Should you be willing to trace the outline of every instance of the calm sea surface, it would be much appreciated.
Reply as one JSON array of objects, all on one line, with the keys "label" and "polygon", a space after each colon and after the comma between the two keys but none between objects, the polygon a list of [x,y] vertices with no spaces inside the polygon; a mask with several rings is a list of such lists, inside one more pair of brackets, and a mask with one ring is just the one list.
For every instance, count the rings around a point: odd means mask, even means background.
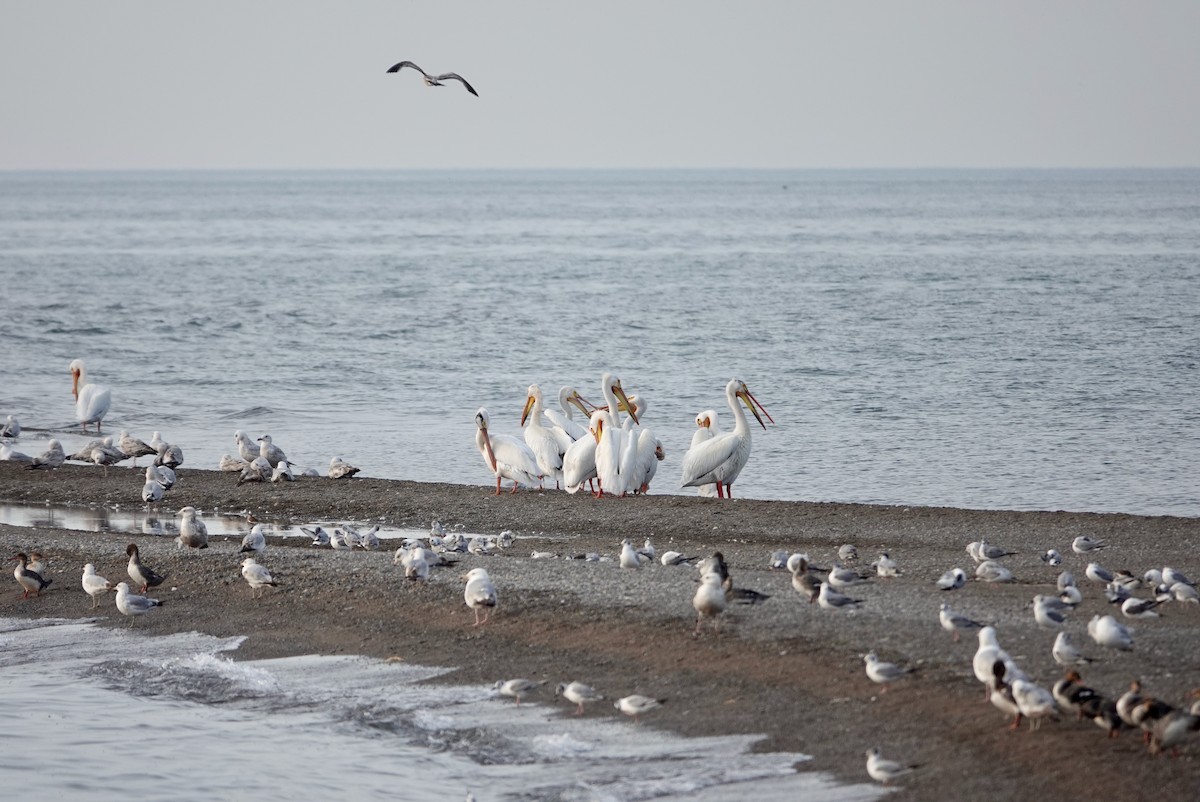
[{"label": "calm sea surface", "polygon": [[[149,438],[153,429],[183,446],[187,465],[213,468],[237,429],[272,435],[296,463],[321,467],[338,454],[373,476],[479,484],[491,481],[473,441],[475,408],[487,406],[496,431],[515,433],[527,385],[536,382],[552,397],[567,384],[598,401],[600,373],[611,370],[650,405],[645,418],[668,452],[652,492],[678,492],[679,465],[700,410],[716,407],[731,426],[722,391],[730,377],[743,378],[778,423],[754,434],[754,451],[734,493],[746,497],[1023,509],[1061,509],[1200,516],[1200,171],[488,172],[383,173],[0,173],[0,275],[2,282],[0,414],[16,414],[27,428],[57,429],[73,421],[68,361],[81,356],[115,399],[105,426]],[[40,452],[45,434],[30,433],[18,447]]]}]

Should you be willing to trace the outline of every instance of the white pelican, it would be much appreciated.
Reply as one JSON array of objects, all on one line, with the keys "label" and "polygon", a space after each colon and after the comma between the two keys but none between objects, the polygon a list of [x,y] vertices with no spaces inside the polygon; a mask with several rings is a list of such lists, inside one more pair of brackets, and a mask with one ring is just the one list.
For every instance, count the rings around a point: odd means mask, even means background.
[{"label": "white pelican", "polygon": [[601,387],[607,406],[594,411],[590,417],[590,428],[596,441],[596,462],[599,487],[595,496],[602,497],[605,492],[619,497],[632,488],[626,485],[632,476],[636,459],[636,442],[630,450],[626,448],[625,431],[619,425],[619,409],[628,410],[631,426],[638,423],[637,408],[623,390],[621,380],[610,373],[602,375]]},{"label": "white pelican", "polygon": [[573,417],[573,410],[577,409],[584,415],[585,419],[590,417],[589,403],[578,392],[575,388],[564,386],[559,390],[559,402],[560,410],[546,409],[544,413],[547,419],[555,426],[562,430],[573,442],[585,437],[588,432],[587,427],[575,421]]},{"label": "white pelican", "polygon": [[73,394],[76,399],[76,418],[81,424],[86,434],[88,423],[95,423],[99,435],[102,420],[109,411],[111,404],[111,391],[107,386],[89,383],[84,361],[76,358],[68,365],[73,377]]},{"label": "white pelican", "polygon": [[561,488],[563,476],[562,465],[563,454],[572,442],[566,433],[545,424],[542,392],[538,384],[531,384],[527,391],[527,398],[521,415],[520,424],[524,429],[523,435],[525,442],[534,454],[539,471],[543,477],[548,476],[554,479],[556,488]]},{"label": "white pelican", "polygon": [[540,482],[541,476],[535,455],[525,442],[509,435],[491,435],[488,430],[490,420],[486,409],[481,407],[474,416],[477,428],[476,444],[488,467],[493,473],[496,479],[496,494],[500,495],[502,479],[508,479],[514,483],[511,492],[515,492],[520,484],[533,485]]},{"label": "white pelican", "polygon": [[[720,433],[717,412],[713,410],[706,410],[697,414],[695,420],[697,429],[693,434],[690,448],[695,448],[698,444],[712,439]],[[717,498],[717,487],[715,483],[697,486],[698,496]]]},{"label": "white pelican", "polygon": [[456,73],[452,72],[445,73],[434,76],[427,73],[413,62],[405,60],[398,63],[389,68],[386,73],[398,73],[402,68],[407,67],[414,69],[422,74],[424,85],[432,87],[443,86],[443,80],[456,80],[462,83],[465,88],[474,96],[478,97],[478,94],[468,82]]},{"label": "white pelican", "polygon": [[682,468],[682,487],[688,487],[716,483],[719,497],[732,497],[731,488],[747,461],[751,450],[751,434],[746,418],[738,402],[742,400],[765,430],[766,426],[759,414],[759,408],[773,424],[773,419],[751,393],[743,381],[733,378],[726,386],[727,403],[736,418],[733,431],[719,435],[690,449],[684,457]]},{"label": "white pelican", "polygon": [[564,486],[567,492],[573,494],[577,492],[585,482],[589,482],[595,479],[597,475],[595,457],[596,441],[590,434],[575,441],[566,451],[563,456],[563,476]]}]

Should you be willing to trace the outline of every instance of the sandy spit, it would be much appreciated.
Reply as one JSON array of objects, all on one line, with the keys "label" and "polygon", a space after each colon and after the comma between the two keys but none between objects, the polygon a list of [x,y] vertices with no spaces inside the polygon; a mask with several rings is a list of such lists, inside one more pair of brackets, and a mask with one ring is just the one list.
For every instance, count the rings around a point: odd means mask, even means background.
[{"label": "sandy spit", "polygon": [[[815,757],[805,768],[831,771],[849,781],[866,780],[864,750],[878,744],[888,756],[921,764],[893,798],[920,800],[1074,798],[1097,792],[1115,798],[1197,799],[1200,794],[1200,735],[1178,757],[1150,756],[1135,732],[1109,742],[1095,725],[1065,717],[1033,731],[1010,732],[970,671],[975,638],[956,643],[937,625],[940,602],[996,626],[1002,643],[1030,675],[1048,687],[1063,674],[1049,654],[1056,632],[1038,629],[1028,605],[1037,593],[1054,593],[1057,571],[1038,560],[1047,547],[1062,551],[1085,596],[1066,628],[1096,662],[1083,669],[1085,683],[1116,696],[1136,677],[1155,696],[1179,705],[1200,681],[1200,605],[1169,604],[1159,620],[1133,622],[1137,647],[1126,654],[1092,645],[1084,629],[1093,614],[1119,613],[1083,575],[1088,560],[1070,551],[1071,539],[1086,533],[1110,543],[1096,559],[1111,570],[1173,566],[1200,578],[1200,519],[1056,512],[1039,513],[653,496],[599,500],[552,491],[495,496],[488,487],[364,479],[309,479],[290,484],[237,486],[233,475],[184,468],[165,509],[195,506],[207,512],[247,512],[282,526],[333,519],[426,529],[432,519],[474,534],[514,530],[518,545],[493,557],[464,557],[423,584],[405,581],[389,550],[351,553],[311,548],[298,538],[274,537],[263,560],[281,584],[255,602],[239,573],[238,542],[216,540],[203,552],[181,555],[169,538],[0,526],[3,556],[36,549],[50,555],[54,584],[41,598],[21,600],[14,580],[0,597],[2,616],[86,617],[93,613],[78,580],[85,561],[114,582],[125,578],[125,544],[138,541],[145,561],[170,576],[156,594],[168,604],[136,625],[148,634],[195,630],[217,636],[248,635],[237,656],[247,659],[309,653],[357,653],[460,668],[443,681],[489,683],[506,677],[589,682],[611,698],[635,692],[669,699],[642,724],[697,735],[751,732],[767,734],[760,748],[802,751]],[[533,549],[569,556],[595,551],[615,558],[624,537],[693,555],[725,554],[736,584],[771,595],[763,605],[731,607],[719,632],[693,636],[695,570],[656,564],[624,571],[614,562],[530,559]],[[141,472],[70,465],[49,475],[0,462],[0,501],[138,508]],[[767,568],[771,550],[806,551],[819,565],[831,565],[841,543],[856,544],[863,572],[884,549],[901,565],[902,577],[859,585],[860,610],[830,612],[809,605],[791,587],[789,574]],[[972,581],[959,591],[939,592],[933,583],[948,567],[975,568],[963,547],[981,537],[1016,553],[1005,560],[1018,581],[998,586]],[[476,629],[463,602],[460,575],[473,566],[485,566],[500,589],[500,606],[487,626]],[[863,672],[861,655],[868,651],[918,670],[883,693]],[[111,625],[125,625],[109,599],[99,613]],[[587,715],[620,715],[603,703]]]}]

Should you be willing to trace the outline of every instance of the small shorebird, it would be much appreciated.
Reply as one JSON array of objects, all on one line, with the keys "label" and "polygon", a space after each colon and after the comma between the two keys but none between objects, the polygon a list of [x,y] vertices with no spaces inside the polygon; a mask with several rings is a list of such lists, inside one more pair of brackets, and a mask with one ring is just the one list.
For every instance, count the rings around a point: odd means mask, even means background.
[{"label": "small shorebird", "polygon": [[386,73],[398,73],[403,67],[409,67],[421,73],[426,86],[443,86],[443,80],[456,80],[462,83],[466,90],[478,98],[478,94],[474,89],[466,80],[456,73],[452,72],[445,73],[434,76],[427,73],[413,62],[405,60],[398,63],[389,68]]}]

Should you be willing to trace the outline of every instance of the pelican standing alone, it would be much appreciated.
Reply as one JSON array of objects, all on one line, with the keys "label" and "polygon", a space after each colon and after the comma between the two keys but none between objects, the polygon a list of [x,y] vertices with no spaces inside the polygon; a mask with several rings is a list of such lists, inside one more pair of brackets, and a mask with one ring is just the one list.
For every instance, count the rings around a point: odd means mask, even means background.
[{"label": "pelican standing alone", "polygon": [[733,431],[721,434],[690,449],[683,458],[681,487],[699,486],[712,483],[717,485],[718,497],[732,497],[732,485],[747,462],[751,449],[751,433],[744,413],[738,403],[739,398],[745,403],[762,427],[766,429],[758,410],[762,411],[773,424],[773,419],[750,392],[744,382],[733,378],[726,386],[727,403],[734,415],[735,425]]},{"label": "pelican standing alone", "polygon": [[76,418],[82,426],[85,434],[88,430],[88,424],[95,423],[97,434],[99,434],[102,420],[108,412],[111,405],[111,391],[107,386],[89,383],[85,363],[80,359],[75,359],[68,365],[73,377],[73,394],[76,399]]},{"label": "pelican standing alone", "polygon": [[515,492],[520,484],[534,485],[540,481],[541,477],[536,458],[532,450],[521,440],[509,435],[491,435],[488,430],[490,419],[486,409],[481,407],[474,416],[477,428],[476,444],[488,467],[493,473],[496,479],[496,495],[500,495],[502,479],[508,479],[514,483],[511,492]]}]

